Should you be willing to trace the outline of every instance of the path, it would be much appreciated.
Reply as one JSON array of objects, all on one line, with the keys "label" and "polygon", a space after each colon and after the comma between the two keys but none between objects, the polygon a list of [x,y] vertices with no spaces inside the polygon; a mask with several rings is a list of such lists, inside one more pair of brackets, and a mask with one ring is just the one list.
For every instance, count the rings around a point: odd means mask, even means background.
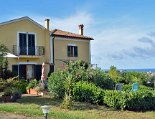
[{"label": "path", "polygon": [[0,112],[0,119],[35,119],[33,118],[38,119],[43,119],[45,117],[28,117],[23,115],[10,113]]}]

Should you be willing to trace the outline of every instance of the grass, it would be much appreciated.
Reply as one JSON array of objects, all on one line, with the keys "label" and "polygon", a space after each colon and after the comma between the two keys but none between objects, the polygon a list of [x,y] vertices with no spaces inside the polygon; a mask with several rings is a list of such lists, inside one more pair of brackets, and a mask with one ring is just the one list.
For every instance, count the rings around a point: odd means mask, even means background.
[{"label": "grass", "polygon": [[28,116],[33,117],[39,117],[43,116],[40,106],[47,104],[52,106],[49,113],[49,117],[53,119],[89,119],[125,119],[123,118],[130,119],[150,119],[154,119],[155,115],[155,111],[143,112],[122,111],[118,111],[108,108],[107,108],[104,106],[93,105],[88,103],[85,103],[75,102],[72,110],[68,110],[62,109],[60,107],[62,101],[57,99],[55,99],[48,97],[44,97],[28,96],[24,96],[15,103],[1,103],[0,101],[0,112],[6,112],[19,114]]}]

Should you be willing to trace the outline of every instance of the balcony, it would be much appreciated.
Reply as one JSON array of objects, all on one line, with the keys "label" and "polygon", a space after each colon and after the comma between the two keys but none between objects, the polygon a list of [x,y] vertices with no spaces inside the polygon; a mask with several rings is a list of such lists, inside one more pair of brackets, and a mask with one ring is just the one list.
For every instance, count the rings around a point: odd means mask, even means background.
[{"label": "balcony", "polygon": [[29,47],[21,47],[14,45],[13,46],[13,54],[15,54],[17,56],[41,56],[45,54],[44,50],[45,52],[45,50],[43,46]]}]

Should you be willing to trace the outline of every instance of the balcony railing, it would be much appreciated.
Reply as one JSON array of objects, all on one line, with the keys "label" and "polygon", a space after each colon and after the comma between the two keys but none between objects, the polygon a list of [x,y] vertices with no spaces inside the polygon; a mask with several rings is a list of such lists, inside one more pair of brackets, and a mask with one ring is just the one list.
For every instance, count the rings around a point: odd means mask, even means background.
[{"label": "balcony railing", "polygon": [[21,55],[34,56],[39,56],[44,55],[44,51],[45,51],[43,46],[29,47],[21,47],[14,45],[13,46],[13,53],[18,56]]}]

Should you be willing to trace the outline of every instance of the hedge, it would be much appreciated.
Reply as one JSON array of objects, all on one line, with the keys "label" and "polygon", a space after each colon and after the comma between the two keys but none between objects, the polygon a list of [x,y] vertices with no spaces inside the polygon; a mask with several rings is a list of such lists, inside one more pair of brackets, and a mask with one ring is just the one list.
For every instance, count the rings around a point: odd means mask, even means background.
[{"label": "hedge", "polygon": [[154,94],[155,92],[150,90],[151,91],[147,90],[140,90],[136,92],[131,92],[133,91],[127,92],[123,91],[119,92],[117,91],[113,91],[107,90],[106,92],[105,90],[103,101],[104,99],[104,102],[107,106],[112,107],[116,109],[123,109],[139,111],[152,110],[154,110],[155,108],[155,94]]}]

